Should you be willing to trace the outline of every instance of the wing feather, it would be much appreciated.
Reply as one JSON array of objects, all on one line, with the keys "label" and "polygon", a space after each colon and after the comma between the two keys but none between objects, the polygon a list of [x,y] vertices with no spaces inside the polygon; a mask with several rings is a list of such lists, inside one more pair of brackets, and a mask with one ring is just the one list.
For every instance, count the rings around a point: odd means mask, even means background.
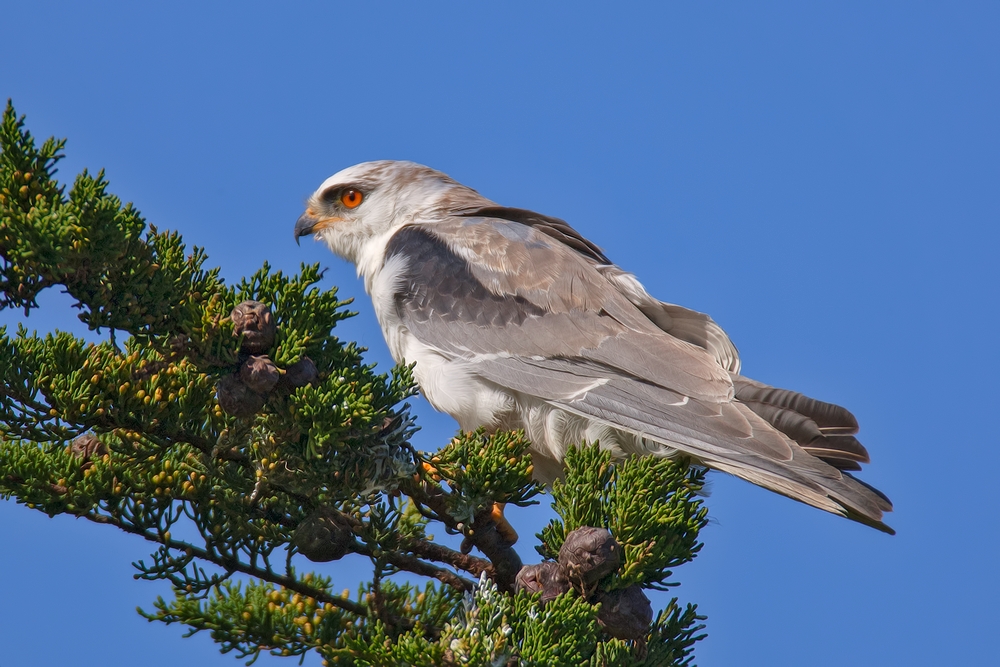
[{"label": "wing feather", "polygon": [[[407,267],[396,300],[397,315],[421,341],[455,357],[471,359],[481,356],[559,357],[589,359],[620,368],[637,377],[652,376],[660,384],[709,401],[730,401],[733,394],[732,379],[704,349],[669,336],[665,336],[578,254],[517,223],[472,218],[429,225],[408,225],[398,230],[387,245],[386,259],[404,254]],[[485,257],[485,261],[470,262],[464,257]]]},{"label": "wing feather", "polygon": [[616,266],[611,264],[596,267],[606,278],[658,328],[674,337],[704,349],[712,355],[720,366],[734,373],[738,373],[740,369],[740,360],[738,351],[723,329],[709,315],[673,304],[663,302],[651,296],[633,275],[624,271]]},{"label": "wing feather", "polygon": [[[705,404],[666,389],[624,377],[608,379],[609,370],[562,360],[530,360],[507,358],[476,363],[477,372],[499,385],[530,395],[552,396],[550,403],[575,414],[608,422],[645,439],[644,448],[630,453],[640,454],[654,452],[650,440],[671,449],[680,451],[711,467],[725,471],[792,498],[828,511],[845,515],[891,533],[881,521],[884,512],[891,511],[892,506],[882,494],[816,457],[769,424],[746,405],[736,402],[725,404]],[[590,390],[570,396],[548,393],[568,376],[584,380],[592,378],[597,382]]]}]

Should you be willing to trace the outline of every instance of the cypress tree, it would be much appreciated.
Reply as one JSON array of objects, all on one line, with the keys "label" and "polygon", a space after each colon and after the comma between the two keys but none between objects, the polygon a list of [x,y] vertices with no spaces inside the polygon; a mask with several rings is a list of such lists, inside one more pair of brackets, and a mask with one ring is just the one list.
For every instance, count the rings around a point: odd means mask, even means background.
[{"label": "cypress tree", "polygon": [[[110,194],[104,173],[81,173],[68,190],[53,178],[65,142],[50,138],[38,146],[9,101],[0,128],[0,307],[32,312],[43,289],[61,288],[75,300],[76,316],[103,341],[91,344],[66,332],[0,331],[0,496],[49,515],[68,514],[136,535],[156,546],[149,559],[135,563],[137,578],[170,582],[174,597],[157,599],[141,613],[148,619],[208,632],[222,651],[251,662],[262,653],[298,657],[315,650],[329,665],[689,665],[704,624],[695,607],[672,601],[654,615],[643,590],[675,586],[671,570],[695,557],[707,513],[700,497],[705,471],[682,460],[643,458],[615,461],[593,443],[569,451],[564,478],[545,490],[532,480],[528,444],[521,433],[461,433],[435,453],[417,452],[409,442],[416,425],[406,402],[416,391],[409,368],[402,365],[382,374],[364,361],[361,348],[334,336],[338,322],[351,315],[335,289],[321,290],[319,265],[303,265],[296,276],[266,266],[234,286],[225,284],[201,247],[187,249],[179,235],[148,225],[137,209]],[[496,508],[505,504],[510,520],[541,493],[552,493],[555,516],[537,537],[538,564],[523,566]],[[355,594],[339,589],[334,561],[356,553],[371,561],[371,577]],[[461,547],[432,537],[434,531],[462,537]]]}]

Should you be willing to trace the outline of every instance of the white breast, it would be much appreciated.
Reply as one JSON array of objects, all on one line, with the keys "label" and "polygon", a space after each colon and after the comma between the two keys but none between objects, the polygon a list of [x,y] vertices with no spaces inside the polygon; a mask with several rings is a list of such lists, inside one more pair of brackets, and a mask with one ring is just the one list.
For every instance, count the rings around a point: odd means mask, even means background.
[{"label": "white breast", "polygon": [[480,426],[497,427],[514,410],[514,401],[510,395],[474,374],[472,362],[451,358],[417,339],[400,320],[395,307],[394,295],[403,287],[401,283],[407,260],[401,255],[395,255],[383,264],[366,284],[374,305],[376,315],[393,358],[398,363],[414,363],[414,376],[423,394],[435,409],[454,416],[463,430],[474,430]]}]

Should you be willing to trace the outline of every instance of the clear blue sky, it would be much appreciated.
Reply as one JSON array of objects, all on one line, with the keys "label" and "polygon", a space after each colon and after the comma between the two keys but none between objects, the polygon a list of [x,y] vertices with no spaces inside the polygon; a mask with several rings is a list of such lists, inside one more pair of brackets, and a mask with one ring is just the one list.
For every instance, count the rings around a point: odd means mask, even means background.
[{"label": "clear blue sky", "polygon": [[[231,281],[267,262],[293,272],[303,260],[330,266],[327,283],[357,297],[358,316],[342,332],[369,347],[371,361],[391,363],[367,299],[352,270],[315,243],[293,244],[292,227],[306,196],[327,176],[360,160],[409,159],[439,168],[498,202],[565,218],[661,298],[711,313],[736,340],[749,376],[846,405],[857,415],[874,462],[863,475],[896,503],[893,538],[716,474],[703,554],[677,571],[680,598],[699,603],[711,634],[697,649],[700,665],[995,665],[1000,614],[997,390],[1000,263],[1000,7],[995,3],[726,3],[568,4],[549,10],[540,3],[257,3],[18,3],[4,7],[0,35],[0,96],[11,97],[36,136],[69,137],[60,176],[69,179],[82,168],[106,168],[114,192],[137,205],[151,222],[203,247]],[[49,518],[11,503],[0,503],[0,667],[234,665],[204,636],[183,640],[181,627],[146,623],[133,610],[167,591],[156,584],[132,581],[131,563],[152,551],[144,542],[83,521]],[[452,434],[455,424],[420,402],[418,446],[434,450]],[[64,300],[53,294],[30,327],[79,329]],[[526,555],[548,510],[514,512]],[[326,569],[351,587],[363,573],[361,560],[332,564]]]}]

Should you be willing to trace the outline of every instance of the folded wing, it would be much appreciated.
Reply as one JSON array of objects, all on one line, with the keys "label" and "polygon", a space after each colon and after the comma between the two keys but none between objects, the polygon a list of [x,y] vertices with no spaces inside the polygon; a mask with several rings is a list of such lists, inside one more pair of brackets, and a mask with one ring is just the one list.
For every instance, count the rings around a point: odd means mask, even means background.
[{"label": "folded wing", "polygon": [[395,299],[396,313],[412,335],[449,358],[464,361],[477,375],[507,390],[535,397],[574,414],[611,424],[640,438],[642,453],[684,452],[705,464],[825,510],[838,513],[888,531],[881,518],[892,507],[886,497],[846,473],[868,460],[867,452],[854,437],[858,424],[847,410],[793,392],[772,388],[739,375],[738,354],[726,335],[709,317],[668,304],[637,303],[620,284],[623,273],[565,223],[519,210],[517,216],[482,210],[475,214],[402,227],[389,242],[385,255],[402,267]]}]

